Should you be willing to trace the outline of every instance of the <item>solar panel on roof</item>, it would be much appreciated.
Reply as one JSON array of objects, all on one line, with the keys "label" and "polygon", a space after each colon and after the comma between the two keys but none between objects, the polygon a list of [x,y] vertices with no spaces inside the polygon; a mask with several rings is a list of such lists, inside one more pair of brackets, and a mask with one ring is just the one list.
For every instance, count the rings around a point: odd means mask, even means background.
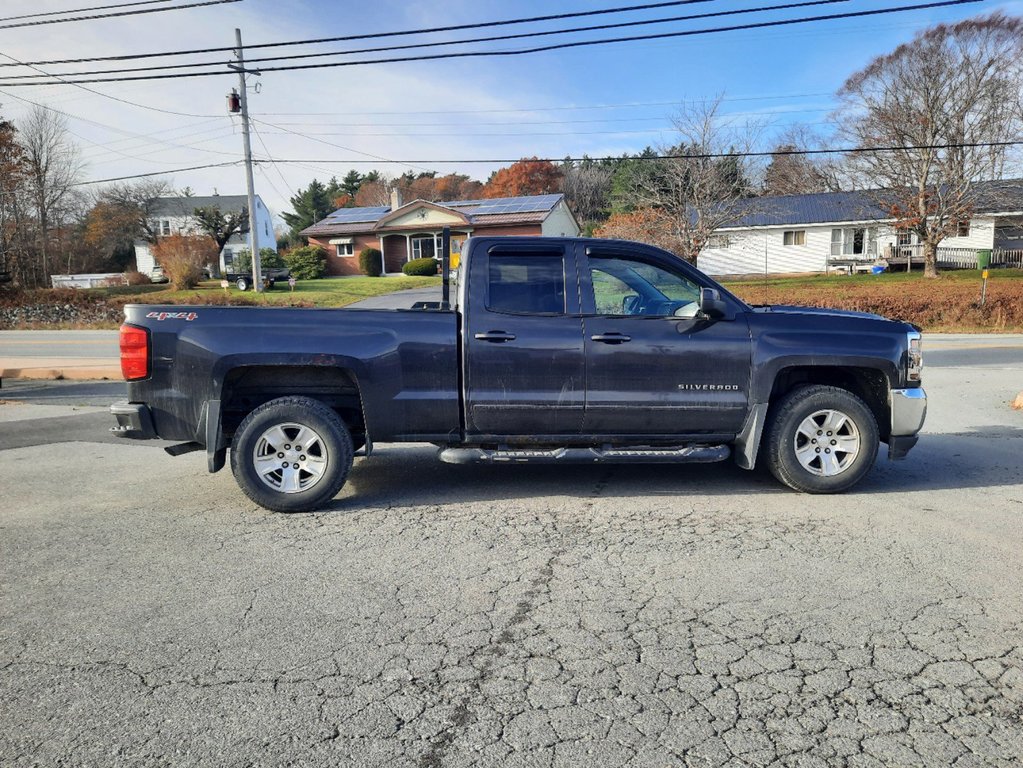
[{"label": "solar panel on roof", "polygon": [[390,206],[380,206],[376,207],[354,208],[346,208],[340,209],[327,216],[327,220],[333,223],[348,223],[369,222],[376,221],[390,211]]}]

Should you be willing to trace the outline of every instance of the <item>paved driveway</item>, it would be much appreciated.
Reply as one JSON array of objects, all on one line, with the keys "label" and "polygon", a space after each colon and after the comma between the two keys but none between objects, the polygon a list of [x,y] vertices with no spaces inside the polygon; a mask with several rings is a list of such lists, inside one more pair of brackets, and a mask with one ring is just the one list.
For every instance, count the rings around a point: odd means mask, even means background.
[{"label": "paved driveway", "polygon": [[1017,766],[1023,758],[1023,461],[1023,415],[1006,407],[1022,380],[1023,366],[1004,362],[983,367],[927,369],[933,409],[923,441],[905,463],[879,465],[858,492],[836,497],[793,495],[766,476],[721,465],[690,467],[470,467],[438,464],[430,446],[387,447],[374,459],[358,461],[348,485],[328,512],[293,516],[268,514],[245,501],[227,471],[209,476],[200,453],[172,459],[157,448],[94,438],[110,421],[100,410],[12,404],[0,407],[0,724],[0,765],[707,766]]}]

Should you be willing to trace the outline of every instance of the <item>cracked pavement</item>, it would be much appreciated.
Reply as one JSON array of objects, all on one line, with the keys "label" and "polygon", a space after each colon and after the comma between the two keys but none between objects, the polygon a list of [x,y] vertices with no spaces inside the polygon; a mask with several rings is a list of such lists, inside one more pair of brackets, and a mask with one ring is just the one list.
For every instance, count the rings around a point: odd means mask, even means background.
[{"label": "cracked pavement", "polygon": [[837,497],[808,497],[784,490],[763,472],[746,473],[731,466],[481,467],[440,465],[429,446],[387,446],[370,460],[360,460],[331,510],[309,515],[274,515],[247,503],[228,472],[208,476],[201,453],[173,459],[145,444],[85,442],[69,420],[64,442],[25,438],[47,415],[0,423],[0,655],[0,766],[538,766],[1018,766],[1023,760],[1023,465],[1023,416],[1002,403],[1021,368],[984,370],[927,370],[932,410],[922,442],[904,463],[880,463],[857,492]]}]

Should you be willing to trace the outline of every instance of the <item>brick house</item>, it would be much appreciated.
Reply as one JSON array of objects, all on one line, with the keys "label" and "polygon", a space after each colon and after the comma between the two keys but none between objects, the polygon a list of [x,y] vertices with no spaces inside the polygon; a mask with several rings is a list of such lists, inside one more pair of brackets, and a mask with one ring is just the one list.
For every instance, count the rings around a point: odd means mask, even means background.
[{"label": "brick house", "polygon": [[379,249],[384,255],[384,274],[400,273],[403,265],[413,259],[427,257],[440,258],[443,227],[450,227],[452,254],[458,254],[469,236],[578,236],[579,226],[561,194],[432,203],[420,199],[402,205],[399,197],[392,195],[392,206],[353,208],[342,208],[301,232],[310,245],[318,245],[328,252],[327,273],[331,276],[361,275],[358,254],[367,247]]}]

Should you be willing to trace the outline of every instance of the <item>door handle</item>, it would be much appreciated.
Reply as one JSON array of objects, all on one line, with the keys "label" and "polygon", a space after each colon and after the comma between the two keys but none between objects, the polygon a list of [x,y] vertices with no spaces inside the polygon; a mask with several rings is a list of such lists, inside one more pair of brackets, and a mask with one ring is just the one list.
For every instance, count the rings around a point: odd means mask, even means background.
[{"label": "door handle", "polygon": [[631,337],[621,333],[611,332],[609,333],[594,335],[590,338],[594,341],[609,344],[619,344],[631,341]]},{"label": "door handle", "polygon": [[515,340],[516,336],[512,334],[502,331],[491,331],[483,333],[478,333],[474,334],[474,339],[495,343],[502,343]]}]

